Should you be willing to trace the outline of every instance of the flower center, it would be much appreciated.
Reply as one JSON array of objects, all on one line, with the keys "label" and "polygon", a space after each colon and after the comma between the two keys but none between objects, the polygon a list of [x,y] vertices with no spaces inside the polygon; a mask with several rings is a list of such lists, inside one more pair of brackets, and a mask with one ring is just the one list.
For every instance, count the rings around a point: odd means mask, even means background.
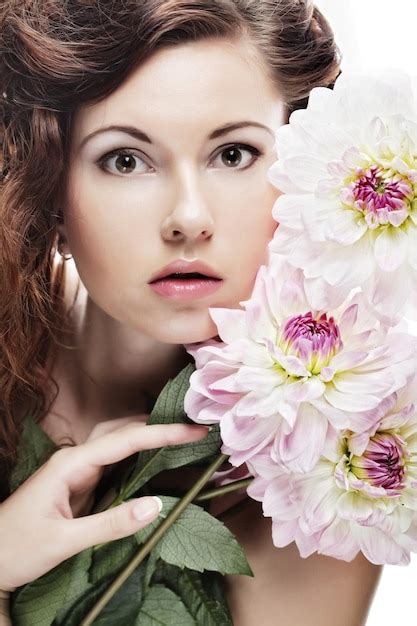
[{"label": "flower center", "polygon": [[353,456],[350,460],[350,469],[357,477],[368,482],[374,486],[381,487],[391,491],[404,488],[404,479],[406,467],[405,460],[404,440],[398,435],[387,433],[378,433],[370,439],[367,449],[361,457]]},{"label": "flower center", "polygon": [[380,165],[375,164],[366,169],[358,168],[355,179],[341,189],[341,199],[348,207],[361,213],[370,229],[375,229],[382,225],[390,224],[396,227],[401,226],[408,217],[411,211],[414,194],[413,184],[403,176],[390,170],[386,170]]},{"label": "flower center", "polygon": [[327,314],[323,313],[318,319],[314,318],[312,311],[292,317],[288,320],[283,327],[279,344],[285,354],[295,356],[301,359],[306,367],[313,374],[318,374],[323,367],[327,366],[333,357],[342,347],[342,342],[339,329],[332,316],[327,320]]}]

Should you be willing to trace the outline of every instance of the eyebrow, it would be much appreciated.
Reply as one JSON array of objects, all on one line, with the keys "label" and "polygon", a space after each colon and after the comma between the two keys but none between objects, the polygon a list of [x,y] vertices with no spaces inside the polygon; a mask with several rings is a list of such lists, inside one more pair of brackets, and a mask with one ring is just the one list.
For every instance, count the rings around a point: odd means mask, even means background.
[{"label": "eyebrow", "polygon": [[[85,144],[97,135],[112,131],[118,131],[130,135],[136,139],[151,144],[153,143],[149,136],[138,128],[132,126],[116,125],[111,125],[96,130],[87,135],[81,142],[79,149],[83,148]],[[217,138],[232,131],[250,126],[253,127],[257,127],[265,130],[273,136],[274,136],[273,130],[264,125],[254,121],[240,121],[242,122],[230,123],[225,125],[213,131],[208,138],[210,140]]]}]

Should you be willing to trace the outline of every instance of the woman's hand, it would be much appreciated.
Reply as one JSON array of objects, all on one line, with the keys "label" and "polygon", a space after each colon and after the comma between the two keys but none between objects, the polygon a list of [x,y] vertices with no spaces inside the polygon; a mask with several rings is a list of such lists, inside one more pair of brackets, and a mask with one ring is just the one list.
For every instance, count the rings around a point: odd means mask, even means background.
[{"label": "woman's hand", "polygon": [[157,502],[151,497],[137,498],[105,511],[75,519],[71,502],[78,497],[91,492],[97,484],[103,472],[103,466],[115,463],[141,450],[198,441],[208,434],[206,426],[178,424],[149,425],[126,418],[127,423],[101,435],[93,431],[85,443],[59,450],[0,505],[0,588],[9,591],[38,578],[65,560],[91,546],[129,536],[153,521],[159,513]]}]

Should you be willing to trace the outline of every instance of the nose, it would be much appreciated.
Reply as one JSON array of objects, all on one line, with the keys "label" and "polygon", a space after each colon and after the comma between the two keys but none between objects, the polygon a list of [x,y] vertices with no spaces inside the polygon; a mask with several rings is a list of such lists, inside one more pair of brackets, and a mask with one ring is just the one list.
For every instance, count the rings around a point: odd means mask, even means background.
[{"label": "nose", "polygon": [[172,206],[169,212],[165,217],[161,226],[161,233],[163,238],[167,241],[190,242],[195,242],[202,241],[211,237],[213,233],[214,221],[202,188],[201,181],[196,171],[192,168],[184,168],[182,172],[178,173],[172,200]]}]

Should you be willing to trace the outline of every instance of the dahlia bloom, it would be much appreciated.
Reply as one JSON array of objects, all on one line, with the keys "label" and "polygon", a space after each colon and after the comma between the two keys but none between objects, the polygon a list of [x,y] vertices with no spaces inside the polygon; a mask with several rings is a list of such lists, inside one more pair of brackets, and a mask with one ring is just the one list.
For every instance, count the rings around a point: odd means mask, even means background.
[{"label": "dahlia bloom", "polygon": [[417,279],[417,95],[416,82],[400,72],[386,72],[378,77],[342,73],[332,89],[322,87],[311,90],[307,109],[293,112],[288,123],[277,130],[276,137],[278,160],[269,170],[269,180],[283,192],[274,205],[273,216],[280,224],[270,244],[271,252],[285,255],[290,263],[304,270],[307,290],[314,306],[319,307],[344,299],[352,288],[361,287],[374,313],[387,323],[395,325],[406,311],[413,319],[417,310],[417,293],[415,286]]},{"label": "dahlia bloom", "polygon": [[219,423],[223,445],[222,451],[230,456],[230,464],[238,466],[269,445],[271,459],[290,470],[305,472],[313,468],[322,453],[329,424],[337,429],[349,428],[359,433],[364,432],[375,423],[375,409],[382,399],[406,384],[407,376],[416,369],[415,338],[405,334],[387,332],[384,326],[373,319],[363,305],[360,293],[350,298],[339,307],[330,311],[312,309],[303,288],[303,273],[275,257],[259,269],[251,299],[241,303],[245,310],[220,308],[209,308],[223,344],[212,340],[203,345],[187,344],[186,349],[195,359],[197,368],[190,377],[190,386],[185,396],[184,407],[189,417],[197,423]]},{"label": "dahlia bloom", "polygon": [[262,503],[264,515],[272,517],[272,533],[274,546],[281,547],[295,541],[303,559],[315,552],[351,562],[360,550],[368,560],[375,564],[390,564],[407,565],[410,561],[410,551],[417,553],[417,410],[411,400],[415,395],[416,379],[410,385],[384,399],[374,411],[380,419],[365,432],[358,434],[347,429],[340,431],[330,426],[322,454],[316,466],[307,474],[290,472],[272,461],[266,448],[248,461],[249,469],[255,478],[247,489],[248,495]]}]

